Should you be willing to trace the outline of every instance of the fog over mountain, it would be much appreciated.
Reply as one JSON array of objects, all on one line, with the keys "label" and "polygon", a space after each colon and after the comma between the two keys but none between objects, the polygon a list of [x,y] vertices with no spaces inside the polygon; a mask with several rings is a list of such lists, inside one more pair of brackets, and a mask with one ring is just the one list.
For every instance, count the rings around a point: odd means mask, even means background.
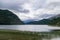
[{"label": "fog over mountain", "polygon": [[18,15],[18,16],[22,21],[29,20],[35,20],[33,21],[38,20],[40,20],[46,18],[48,18],[55,15],[60,14],[60,0],[0,0],[0,9],[6,10],[7,9],[11,11],[17,15]]}]

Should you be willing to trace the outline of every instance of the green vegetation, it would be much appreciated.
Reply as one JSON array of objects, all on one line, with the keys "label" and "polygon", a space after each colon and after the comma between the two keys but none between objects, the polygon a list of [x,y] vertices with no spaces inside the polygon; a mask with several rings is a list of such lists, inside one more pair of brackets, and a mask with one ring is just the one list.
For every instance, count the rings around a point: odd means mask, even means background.
[{"label": "green vegetation", "polygon": [[36,34],[31,33],[33,32],[27,32],[17,31],[7,30],[9,31],[5,30],[0,30],[0,40],[35,40],[40,39],[38,35]]},{"label": "green vegetation", "polygon": [[16,16],[18,15],[16,15],[10,11],[8,10],[0,10],[0,25],[16,25],[25,24]]},{"label": "green vegetation", "polygon": [[59,35],[60,37],[60,30],[55,30],[51,32],[52,34]]},{"label": "green vegetation", "polygon": [[[40,34],[39,32],[30,32],[22,31],[18,31],[6,30],[0,30],[0,40],[41,40],[43,39],[41,38],[48,37],[48,35],[44,36],[45,35],[37,35]],[[43,33],[41,33],[41,34],[42,34]]]},{"label": "green vegetation", "polygon": [[[54,36],[60,35],[60,31],[56,31],[48,32],[31,32],[27,31],[29,32],[23,31],[11,30],[0,30],[0,40],[42,40],[44,38],[51,39],[53,34],[54,35],[56,35]],[[57,33],[56,34],[56,32],[57,32]]]},{"label": "green vegetation", "polygon": [[54,18],[49,22],[49,26],[50,25],[60,26],[60,17],[56,18]]}]

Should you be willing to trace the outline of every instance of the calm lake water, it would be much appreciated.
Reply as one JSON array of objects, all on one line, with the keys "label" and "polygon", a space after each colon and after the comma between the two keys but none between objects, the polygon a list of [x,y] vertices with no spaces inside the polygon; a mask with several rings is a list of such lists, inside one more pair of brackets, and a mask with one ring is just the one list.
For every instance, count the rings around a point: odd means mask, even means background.
[{"label": "calm lake water", "polygon": [[50,32],[51,30],[60,29],[60,27],[56,27],[45,25],[0,25],[0,29],[5,29],[18,30],[23,31],[27,31],[40,32]]},{"label": "calm lake water", "polygon": [[[39,32],[49,32],[56,29],[60,29],[60,27],[57,27],[45,25],[0,25],[0,29],[6,29],[15,30],[26,31]],[[60,40],[60,36],[49,35],[47,38],[42,38],[42,40]],[[53,38],[48,39],[48,37],[52,36],[51,37]]]}]

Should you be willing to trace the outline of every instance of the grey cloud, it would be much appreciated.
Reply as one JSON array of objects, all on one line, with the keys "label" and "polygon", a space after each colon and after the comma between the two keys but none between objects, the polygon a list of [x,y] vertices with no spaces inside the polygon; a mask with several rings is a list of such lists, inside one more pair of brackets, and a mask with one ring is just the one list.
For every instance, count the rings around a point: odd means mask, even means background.
[{"label": "grey cloud", "polygon": [[51,2],[53,3],[49,3],[46,8],[50,9],[54,9],[56,7],[60,7],[60,2]]},{"label": "grey cloud", "polygon": [[32,20],[36,21],[44,19],[47,19],[51,17],[57,15],[55,14],[43,14],[41,15],[35,15],[38,17],[34,17],[36,18]]},{"label": "grey cloud", "polygon": [[44,8],[46,5],[46,0],[37,0],[39,1],[36,0],[34,4],[33,3],[33,8],[36,10],[42,8]]},{"label": "grey cloud", "polygon": [[25,0],[5,0],[7,1],[3,0],[0,0],[0,9],[7,9],[14,10],[18,12],[27,13],[29,12],[29,10],[23,9],[22,5],[27,2],[29,1]]},{"label": "grey cloud", "polygon": [[54,14],[44,14],[39,17],[43,18],[48,18],[54,16]]},{"label": "grey cloud", "polygon": [[56,14],[48,14],[44,13],[46,14],[36,15],[34,15],[38,17],[36,18],[44,18],[42,19],[47,18],[54,16]]}]

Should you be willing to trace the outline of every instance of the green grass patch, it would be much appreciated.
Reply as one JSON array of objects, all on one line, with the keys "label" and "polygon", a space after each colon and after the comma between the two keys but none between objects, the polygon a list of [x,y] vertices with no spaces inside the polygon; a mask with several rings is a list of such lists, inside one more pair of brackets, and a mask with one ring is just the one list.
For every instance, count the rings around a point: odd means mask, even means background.
[{"label": "green grass patch", "polygon": [[34,32],[24,31],[12,30],[0,30],[0,40],[42,40],[43,38],[47,38],[48,39],[52,37],[52,34],[56,35],[60,35],[60,31],[56,31],[48,32]]}]

